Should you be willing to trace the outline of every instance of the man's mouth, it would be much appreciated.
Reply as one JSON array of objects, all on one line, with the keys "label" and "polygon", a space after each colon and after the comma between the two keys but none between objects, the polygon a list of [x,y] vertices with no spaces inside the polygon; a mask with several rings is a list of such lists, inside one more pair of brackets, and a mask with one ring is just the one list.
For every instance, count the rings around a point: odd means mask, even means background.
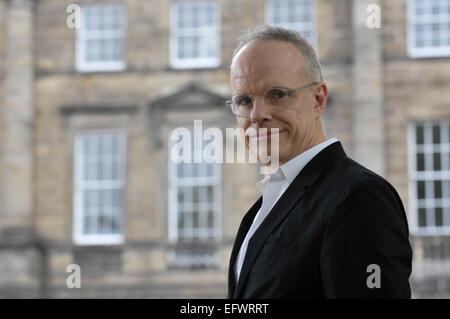
[{"label": "man's mouth", "polygon": [[275,129],[263,129],[246,131],[246,135],[250,138],[265,139],[273,137],[278,135],[286,131],[287,130],[281,130],[277,128],[273,128]]}]

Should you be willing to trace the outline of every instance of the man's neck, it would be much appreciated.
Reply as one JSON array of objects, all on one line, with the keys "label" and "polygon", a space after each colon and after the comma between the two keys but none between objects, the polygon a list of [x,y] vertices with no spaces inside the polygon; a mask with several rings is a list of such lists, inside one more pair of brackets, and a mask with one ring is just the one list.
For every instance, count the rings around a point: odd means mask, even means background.
[{"label": "man's neck", "polygon": [[[294,155],[288,159],[282,160],[279,161],[279,165],[277,166],[281,166],[303,153],[317,145],[322,143],[328,140],[328,139],[324,134],[320,136],[311,143],[309,145],[311,146],[303,148],[302,150]],[[266,166],[272,166],[270,162],[266,164],[264,165]]]}]

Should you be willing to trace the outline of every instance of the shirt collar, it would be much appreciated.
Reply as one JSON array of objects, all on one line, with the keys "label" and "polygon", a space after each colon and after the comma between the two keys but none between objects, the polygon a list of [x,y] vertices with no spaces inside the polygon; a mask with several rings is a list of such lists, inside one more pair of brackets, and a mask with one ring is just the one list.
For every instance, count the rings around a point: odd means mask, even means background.
[{"label": "shirt collar", "polygon": [[338,138],[331,138],[318,144],[304,152],[300,154],[278,168],[271,174],[267,174],[264,179],[257,183],[257,188],[263,196],[266,186],[271,180],[280,179],[286,179],[288,185],[290,185],[295,178],[307,164],[313,158],[320,152],[325,148],[333,143],[338,142]]},{"label": "shirt collar", "polygon": [[281,166],[280,167],[286,177],[289,186],[295,178],[308,163],[312,159],[325,148],[333,143],[338,142],[337,138],[331,138],[318,144],[295,157],[286,163]]},{"label": "shirt collar", "polygon": [[284,173],[280,168],[276,168],[274,171],[269,174],[265,174],[265,177],[260,181],[255,184],[257,188],[261,194],[262,195],[264,195],[266,187],[271,182],[287,179]]}]

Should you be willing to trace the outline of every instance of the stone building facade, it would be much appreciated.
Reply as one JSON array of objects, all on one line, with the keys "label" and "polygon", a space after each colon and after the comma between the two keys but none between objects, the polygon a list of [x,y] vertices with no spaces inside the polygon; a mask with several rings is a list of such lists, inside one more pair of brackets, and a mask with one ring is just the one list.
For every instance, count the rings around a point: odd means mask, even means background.
[{"label": "stone building facade", "polygon": [[[437,29],[412,19],[420,8],[420,0],[297,0],[213,0],[200,2],[192,0],[78,0],[0,0],[0,297],[225,297],[228,261],[233,241],[242,216],[258,196],[254,182],[261,178],[256,164],[223,164],[217,167],[206,166],[190,173],[204,178],[181,178],[179,166],[171,166],[170,135],[178,127],[192,128],[195,120],[202,119],[203,128],[216,127],[223,132],[236,124],[224,101],[232,94],[229,87],[229,66],[233,49],[241,32],[249,26],[280,22],[284,19],[307,19],[300,23],[318,50],[330,96],[328,108],[323,117],[328,137],[338,137],[348,155],[388,179],[400,194],[409,218],[414,256],[414,268],[411,280],[414,297],[450,297],[450,192],[448,124],[450,116],[450,40],[445,38],[450,32],[450,1],[440,0],[437,8],[423,4],[423,10],[440,18]],[[119,26],[102,45],[112,45],[106,51],[94,38],[107,33],[83,32],[83,28],[70,27],[71,4],[79,5],[83,19],[111,15],[104,24],[119,22]],[[208,40],[183,40],[183,23],[211,23],[196,36],[209,36]],[[81,270],[81,288],[67,288],[67,266],[78,264]],[[367,20],[377,7],[381,9],[381,28],[369,28]],[[188,207],[185,195],[199,197],[198,211],[186,211],[182,218],[182,207]],[[79,172],[93,163],[96,179],[92,180]],[[97,174],[110,170],[120,173],[107,182]],[[420,42],[419,34],[429,44],[428,52]],[[433,32],[438,32],[441,42],[435,43]],[[110,233],[101,229],[109,221]],[[94,193],[95,205],[87,200]],[[193,193],[178,193],[183,187]]]}]

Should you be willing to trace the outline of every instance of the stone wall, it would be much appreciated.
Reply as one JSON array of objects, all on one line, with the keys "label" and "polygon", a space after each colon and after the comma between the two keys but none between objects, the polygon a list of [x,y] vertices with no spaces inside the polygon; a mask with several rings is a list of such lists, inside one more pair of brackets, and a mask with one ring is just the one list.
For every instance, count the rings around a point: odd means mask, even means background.
[{"label": "stone wall", "polygon": [[[202,297],[225,296],[229,255],[242,216],[258,197],[254,183],[260,178],[256,164],[222,165],[221,239],[213,245],[219,254],[219,262],[215,267],[191,270],[173,267],[167,262],[166,252],[176,248],[168,241],[168,141],[170,130],[175,127],[193,125],[193,119],[203,118],[206,126],[233,127],[234,119],[226,108],[212,102],[230,95],[228,72],[232,51],[241,32],[249,26],[264,24],[264,0],[218,0],[220,9],[221,65],[215,69],[173,70],[169,62],[170,4],[176,1],[156,0],[149,1],[123,0],[126,16],[125,71],[80,73],[75,68],[76,30],[66,26],[68,0],[0,1],[0,181],[13,180],[24,199],[17,206],[11,188],[1,182],[0,229],[9,224],[26,229],[32,236],[26,241],[15,241],[19,230],[11,228],[2,234],[12,235],[0,239],[0,296],[107,297]],[[348,155],[383,175],[395,186],[408,210],[407,125],[412,119],[441,118],[450,116],[450,94],[446,87],[450,80],[450,63],[448,59],[410,59],[406,49],[406,1],[368,1],[382,7],[382,29],[366,30],[354,13],[363,7],[354,0],[317,0],[318,51],[329,90],[329,103],[323,119],[328,137],[336,137],[341,140]],[[73,243],[73,140],[78,132],[98,128],[119,129],[125,133],[127,141],[124,245],[81,247]],[[448,278],[447,255],[437,257],[433,251],[447,251],[446,236],[429,239],[412,236],[416,271],[413,277],[415,296],[446,295],[448,285],[438,278]],[[67,265],[78,262],[82,268],[82,289],[66,289]],[[19,173],[8,165],[18,149],[26,159],[23,178],[15,178]],[[186,100],[203,101],[204,105],[196,109],[176,96],[182,93]],[[439,271],[430,270],[427,260],[441,260]],[[25,113],[13,113],[11,107],[18,104]],[[22,215],[7,213],[21,209]],[[79,0],[77,4],[92,3],[88,0]],[[10,122],[25,114],[21,121]],[[376,41],[375,52],[370,46]]]}]

